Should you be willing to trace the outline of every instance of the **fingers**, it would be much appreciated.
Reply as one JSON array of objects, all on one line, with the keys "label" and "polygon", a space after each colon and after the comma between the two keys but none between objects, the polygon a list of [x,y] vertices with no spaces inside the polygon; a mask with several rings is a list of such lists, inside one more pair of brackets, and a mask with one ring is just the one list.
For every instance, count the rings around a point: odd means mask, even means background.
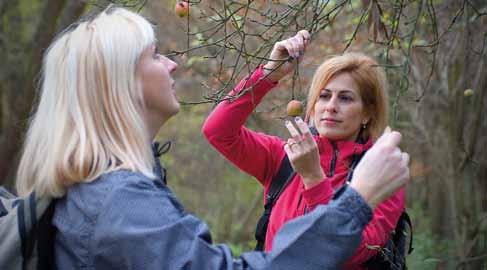
[{"label": "fingers", "polygon": [[290,39],[290,43],[292,44],[294,54],[294,58],[298,58],[302,55],[304,54],[304,43],[303,39],[298,36],[295,36]]},{"label": "fingers", "polygon": [[386,127],[386,128],[383,133],[379,138],[375,144],[378,145],[388,145],[392,147],[397,147],[401,141],[402,139],[402,134],[396,131],[392,131],[390,127]]},{"label": "fingers", "polygon": [[388,141],[392,146],[397,147],[401,141],[402,137],[401,133],[400,133],[396,131],[391,131],[389,134]]},{"label": "fingers", "polygon": [[[410,158],[409,154],[405,152],[401,152],[398,150],[399,152],[400,160],[396,165],[396,170],[398,174],[395,176],[391,182],[394,188],[392,190],[394,191],[405,185],[409,181],[410,177],[410,172],[408,164],[409,164]],[[400,148],[395,148],[398,149]]]},{"label": "fingers", "polygon": [[293,154],[291,147],[293,145],[288,143],[290,142],[286,143],[284,146],[284,149],[288,157],[292,156]]},{"label": "fingers", "polygon": [[410,157],[408,153],[404,152],[402,154],[402,159],[404,163],[404,165],[408,166],[409,165]]},{"label": "fingers", "polygon": [[304,50],[304,46],[302,42],[300,43],[299,39],[295,36],[296,37],[292,37],[283,41],[284,43],[284,45],[290,57],[297,58],[300,56],[302,50],[303,52]]},{"label": "fingers", "polygon": [[310,41],[310,36],[307,30],[300,30],[293,38],[293,44],[295,48],[299,53],[299,54],[297,57],[304,55],[304,52],[306,48]]},{"label": "fingers", "polygon": [[295,141],[299,141],[301,140],[301,136],[299,132],[289,120],[285,121],[285,125],[288,130],[289,131],[291,136]]},{"label": "fingers", "polygon": [[[304,141],[308,145],[312,146],[315,142],[308,126],[301,118],[302,117],[296,117],[295,120],[296,126],[293,125],[291,121],[286,121],[285,124],[290,133],[292,137],[295,141],[300,143]],[[297,125],[297,130],[296,128]]]},{"label": "fingers", "polygon": [[308,126],[301,118],[302,117],[296,117],[296,123],[301,132],[302,135],[303,133],[304,140],[305,140],[309,143],[314,143],[314,140],[310,130]]},{"label": "fingers", "polygon": [[293,58],[297,58],[297,54],[296,49],[295,49],[293,44],[290,39],[287,39],[276,43],[276,47],[277,49],[286,53]]},{"label": "fingers", "polygon": [[303,41],[304,47],[305,48],[306,48],[308,44],[309,44],[311,40],[311,36],[309,32],[306,30],[301,30],[297,33],[298,37],[299,35]]},{"label": "fingers", "polygon": [[294,36],[283,41],[277,43],[275,44],[285,48],[289,55],[290,56],[294,58],[298,58],[303,55],[306,47],[309,44],[311,36],[307,30],[301,30]]},{"label": "fingers", "polygon": [[377,140],[375,144],[381,144],[382,142],[383,141],[388,137],[391,131],[390,127],[388,126],[387,126],[382,134]]},{"label": "fingers", "polygon": [[295,139],[289,138],[284,146],[284,149],[291,163],[300,155],[302,149],[300,147],[299,143],[294,140]]},{"label": "fingers", "polygon": [[[392,182],[397,186],[396,189],[397,189],[405,185],[409,182],[410,178],[410,171],[406,164],[403,166],[405,167],[399,176]],[[409,156],[407,153],[403,153],[403,161],[408,163],[409,161]]]},{"label": "fingers", "polygon": [[280,51],[283,52],[288,52],[289,50],[287,46],[286,45],[286,40],[284,40],[282,41],[276,42],[274,46],[274,50]]},{"label": "fingers", "polygon": [[303,30],[298,31],[297,35],[299,35],[303,37],[303,39],[308,40],[312,39],[311,38],[311,37],[310,33],[306,30],[305,29]]},{"label": "fingers", "polygon": [[287,143],[291,148],[292,150],[292,147],[296,147],[298,145],[299,141],[294,140],[296,139],[290,138],[289,138],[287,142]]}]

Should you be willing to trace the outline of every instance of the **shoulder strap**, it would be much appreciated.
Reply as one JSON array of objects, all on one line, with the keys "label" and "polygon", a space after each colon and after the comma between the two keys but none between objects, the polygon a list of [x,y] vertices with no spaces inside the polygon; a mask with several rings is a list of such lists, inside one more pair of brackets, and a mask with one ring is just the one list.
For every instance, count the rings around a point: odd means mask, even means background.
[{"label": "shoulder strap", "polygon": [[[29,269],[29,266],[32,259],[38,259],[37,252],[35,248],[38,243],[38,233],[39,222],[44,216],[49,207],[52,203],[52,198],[48,197],[39,197],[34,191],[26,197],[18,200],[18,227],[21,243],[21,251],[23,259],[23,269]],[[37,262],[33,263],[37,265]]]},{"label": "shoulder strap", "polygon": [[411,254],[413,251],[414,250],[413,245],[413,229],[412,222],[411,222],[409,214],[405,211],[404,210],[403,214],[405,222],[407,223],[410,228],[411,231],[410,236],[410,240],[408,250],[408,254]]},{"label": "shoulder strap", "polygon": [[366,151],[365,151],[360,154],[355,154],[353,155],[351,164],[347,174],[346,183],[348,184],[351,182],[353,175],[354,170],[362,158],[365,154]]},{"label": "shoulder strap", "polygon": [[289,159],[287,155],[285,155],[282,161],[279,169],[277,174],[273,178],[268,192],[266,196],[266,204],[271,203],[273,205],[289,182],[293,177],[295,173],[292,167]]},{"label": "shoulder strap", "polygon": [[53,216],[54,216],[56,200],[52,200],[49,204],[47,208],[37,224],[36,229],[33,233],[36,240],[36,250],[35,250],[37,258],[37,265],[36,270],[46,270],[55,269],[55,262],[54,251],[55,245],[56,227],[52,223]]},{"label": "shoulder strap", "polygon": [[[402,254],[406,255],[411,254],[414,249],[413,246],[413,229],[411,220],[409,214],[404,210],[401,215],[399,219],[398,223],[396,227],[396,231],[398,231],[403,234],[394,234],[393,239],[394,243],[397,243],[405,249],[402,253]],[[402,241],[406,241],[408,242],[402,243],[401,243],[401,239],[402,239],[405,233],[407,237],[409,235],[408,240],[404,239]]]},{"label": "shoulder strap", "polygon": [[260,217],[256,227],[255,236],[257,243],[255,250],[259,251],[263,250],[265,241],[268,224],[271,212],[274,205],[277,200],[282,192],[294,176],[295,174],[287,155],[286,154],[282,161],[277,174],[273,178],[270,186],[268,191],[266,195],[266,201],[264,207],[264,212],[261,217]]}]

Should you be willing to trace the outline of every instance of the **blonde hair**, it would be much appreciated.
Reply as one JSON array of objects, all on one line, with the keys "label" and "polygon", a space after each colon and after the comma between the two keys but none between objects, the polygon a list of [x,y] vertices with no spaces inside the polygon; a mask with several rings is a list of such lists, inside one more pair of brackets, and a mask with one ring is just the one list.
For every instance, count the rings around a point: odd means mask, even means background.
[{"label": "blonde hair", "polygon": [[371,118],[362,132],[362,137],[367,138],[377,139],[386,127],[388,119],[388,106],[387,83],[385,74],[383,70],[374,59],[361,53],[345,53],[345,54],[331,57],[319,66],[313,77],[308,96],[306,114],[306,119],[312,125],[312,117],[315,105],[318,100],[321,91],[333,77],[344,72],[349,73],[358,86],[360,95],[364,105],[364,112]]},{"label": "blonde hair", "polygon": [[103,173],[119,169],[138,171],[151,178],[155,177],[153,173],[153,159],[149,136],[144,117],[143,95],[140,82],[136,77],[136,65],[143,50],[156,41],[152,25],[141,16],[123,8],[109,7],[90,20],[78,23],[60,35],[49,47],[44,57],[38,107],[30,122],[17,175],[17,190],[20,196],[35,190],[38,194],[57,197],[64,195],[66,187],[75,183],[92,181]]}]

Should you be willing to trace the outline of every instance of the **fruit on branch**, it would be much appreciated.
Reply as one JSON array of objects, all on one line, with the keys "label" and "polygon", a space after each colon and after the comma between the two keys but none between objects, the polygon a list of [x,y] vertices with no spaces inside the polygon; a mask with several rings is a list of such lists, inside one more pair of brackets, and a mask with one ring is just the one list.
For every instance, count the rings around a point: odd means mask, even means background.
[{"label": "fruit on branch", "polygon": [[295,100],[291,100],[287,105],[287,112],[288,116],[294,117],[299,116],[303,113],[303,109],[304,107],[301,101]]},{"label": "fruit on branch", "polygon": [[475,92],[471,89],[466,89],[464,92],[464,96],[467,97],[469,97],[473,95],[474,93]]},{"label": "fruit on branch", "polygon": [[188,16],[189,12],[189,6],[188,2],[184,1],[178,1],[177,3],[176,1],[175,11],[176,15],[182,18]]}]

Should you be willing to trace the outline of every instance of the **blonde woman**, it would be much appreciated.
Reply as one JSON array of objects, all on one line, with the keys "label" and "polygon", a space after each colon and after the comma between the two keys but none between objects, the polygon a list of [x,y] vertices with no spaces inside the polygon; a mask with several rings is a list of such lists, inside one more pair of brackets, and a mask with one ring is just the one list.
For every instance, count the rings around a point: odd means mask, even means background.
[{"label": "blonde woman", "polygon": [[[387,123],[388,105],[385,73],[372,58],[360,53],[347,53],[326,59],[316,71],[308,95],[306,115],[306,122],[315,128],[317,133],[309,143],[303,140],[301,135],[288,120],[286,125],[292,137],[287,140],[250,130],[243,125],[252,111],[272,88],[276,86],[277,82],[293,69],[293,63],[281,63],[289,57],[302,57],[311,35],[305,30],[299,32],[293,37],[277,43],[271,53],[271,61],[260,67],[233,90],[229,95],[238,95],[241,91],[252,89],[232,102],[224,101],[219,104],[207,119],[203,127],[203,132],[210,143],[228,159],[238,167],[253,176],[263,185],[265,194],[269,195],[270,187],[287,156],[296,173],[283,190],[272,210],[265,235],[265,251],[273,250],[274,237],[285,223],[314,209],[319,205],[325,205],[329,203],[335,191],[346,184],[352,165],[359,161],[361,156],[369,150],[384,130]],[[344,269],[365,269],[364,264],[378,253],[373,247],[383,247],[394,229],[404,209],[404,190],[401,189],[375,209],[373,219],[364,230],[361,242],[354,255],[344,265]],[[379,170],[382,164],[378,163],[369,170]],[[298,123],[305,125],[303,120],[297,118]]]},{"label": "blonde woman", "polygon": [[[17,191],[23,196],[35,190],[40,196],[58,197],[52,222],[57,230],[55,238],[55,261],[57,269],[292,269],[334,269],[352,253],[359,241],[361,232],[371,217],[373,208],[395,190],[406,183],[407,177],[392,180],[391,173],[407,173],[406,161],[389,159],[382,174],[368,175],[372,182],[356,181],[355,185],[348,188],[327,207],[320,207],[311,214],[288,224],[276,237],[273,253],[250,252],[234,260],[227,245],[213,245],[206,225],[196,217],[186,213],[178,200],[165,183],[165,177],[152,141],[158,131],[179,109],[172,74],[178,65],[158,52],[152,25],[141,16],[122,8],[111,7],[96,16],[72,26],[53,41],[44,57],[40,99],[30,124],[18,173]],[[384,134],[376,152],[371,151],[364,168],[395,153],[401,136],[395,131]],[[379,154],[382,148],[393,150],[390,155]],[[322,245],[323,240],[330,240],[333,244]]]}]

